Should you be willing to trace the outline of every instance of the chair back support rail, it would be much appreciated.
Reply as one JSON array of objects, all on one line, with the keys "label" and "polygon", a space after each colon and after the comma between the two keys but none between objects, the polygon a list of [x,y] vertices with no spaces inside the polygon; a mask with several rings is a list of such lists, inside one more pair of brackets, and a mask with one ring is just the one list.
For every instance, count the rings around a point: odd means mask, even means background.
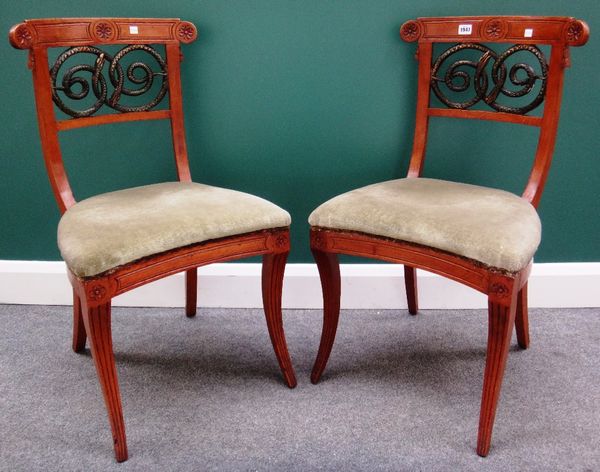
[{"label": "chair back support rail", "polygon": [[[407,177],[421,176],[425,159],[429,117],[442,117],[489,120],[540,127],[536,153],[528,180],[522,196],[536,207],[539,203],[550,166],[554,148],[559,118],[564,69],[570,66],[569,46],[583,46],[589,38],[589,28],[584,21],[569,17],[493,16],[478,17],[419,18],[405,22],[400,29],[401,38],[408,42],[418,42],[418,92],[414,143]],[[457,43],[434,58],[434,43]],[[482,43],[513,43],[500,54]],[[430,104],[432,90],[446,108],[435,107]],[[459,102],[452,99],[459,92],[470,93],[476,93]],[[507,67],[507,60],[526,56],[528,60]],[[543,112],[540,117],[526,114],[543,104]],[[551,47],[548,61],[537,45]],[[475,104],[486,103],[492,110],[471,109]],[[518,100],[518,105],[502,105],[502,101]],[[471,53],[468,58],[461,58],[461,53]],[[450,98],[443,91],[443,87],[450,91]],[[473,54],[479,55],[478,61],[471,58]],[[442,69],[447,65],[446,74]]]},{"label": "chair back support rail", "polygon": [[[166,119],[170,120],[175,162],[179,181],[191,182],[185,137],[182,102],[180,70],[181,54],[180,43],[190,43],[197,38],[197,30],[192,23],[175,19],[74,18],[70,19],[43,19],[27,20],[14,26],[9,33],[10,44],[17,49],[29,49],[29,66],[32,70],[39,127],[45,163],[51,185],[61,213],[76,203],[63,162],[58,133],[75,128],[121,122]],[[162,81],[159,91],[144,104],[132,106],[120,102],[124,96],[139,96],[151,91],[152,83]],[[95,101],[88,109],[76,110],[62,100],[61,96],[67,96],[71,101],[85,98],[94,94]],[[85,63],[62,67],[71,58],[77,59],[77,54],[91,54],[95,61],[93,65]],[[120,62],[128,53],[144,54],[144,61],[137,60],[124,69]],[[50,67],[48,48],[67,48]],[[125,45],[113,56],[102,49],[104,45]],[[152,110],[152,109],[168,94],[168,109]],[[72,118],[57,119],[55,105]],[[150,45],[164,45],[165,58]],[[115,113],[95,115],[100,110],[112,109]]]}]

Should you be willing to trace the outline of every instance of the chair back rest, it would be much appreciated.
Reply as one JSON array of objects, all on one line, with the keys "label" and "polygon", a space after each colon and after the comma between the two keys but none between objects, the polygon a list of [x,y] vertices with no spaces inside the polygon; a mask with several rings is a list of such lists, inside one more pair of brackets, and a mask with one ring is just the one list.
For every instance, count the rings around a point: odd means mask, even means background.
[{"label": "chair back rest", "polygon": [[[197,38],[197,30],[192,23],[174,19],[98,18],[27,19],[11,28],[8,39],[14,48],[29,50],[29,66],[32,72],[39,128],[46,167],[55,197],[62,214],[75,203],[62,158],[58,133],[77,128],[121,122],[170,119],[175,161],[179,180],[191,181],[185,138],[181,91],[180,66],[181,56],[180,43],[190,43]],[[66,48],[50,67],[48,48]],[[154,109],[168,94],[167,108]],[[111,54],[104,49],[110,45],[117,45],[118,52]],[[69,117],[62,119],[57,118],[55,106]],[[164,58],[154,45],[164,45]],[[79,100],[86,102],[83,108],[77,106]],[[96,114],[101,110],[110,113]]]},{"label": "chair back rest", "polygon": [[[523,197],[537,207],[545,184],[554,148],[559,117],[564,69],[570,66],[569,46],[581,46],[587,42],[590,30],[584,21],[568,17],[503,16],[498,17],[456,17],[420,18],[405,22],[400,29],[401,38],[408,42],[418,42],[417,57],[419,63],[417,109],[414,141],[408,176],[419,177],[424,165],[429,117],[438,117],[489,120],[539,127],[540,131],[535,157]],[[440,54],[434,57],[434,43],[455,43]],[[486,45],[490,43],[510,43],[502,53]],[[431,90],[442,107],[432,105]],[[529,114],[543,104],[542,115]],[[548,59],[538,45],[550,50]]]}]

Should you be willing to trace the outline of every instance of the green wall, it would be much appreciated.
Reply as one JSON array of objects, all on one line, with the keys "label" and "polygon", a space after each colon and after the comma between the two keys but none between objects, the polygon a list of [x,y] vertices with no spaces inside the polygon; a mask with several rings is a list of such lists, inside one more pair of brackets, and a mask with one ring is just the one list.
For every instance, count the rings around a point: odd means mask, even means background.
[{"label": "green wall", "polygon": [[[405,175],[411,146],[414,121],[416,63],[413,58],[415,45],[401,42],[397,30],[405,20],[419,16],[505,14],[570,15],[587,20],[592,32],[588,46],[572,49],[572,69],[567,71],[562,115],[554,163],[540,209],[544,230],[542,245],[535,260],[540,261],[600,261],[598,192],[600,188],[598,58],[600,54],[600,5],[597,0],[561,1],[422,0],[418,2],[382,0],[222,0],[200,1],[186,0],[76,1],[2,0],[1,31],[26,18],[72,16],[179,17],[196,23],[200,39],[184,48],[183,76],[186,123],[192,170],[195,180],[250,192],[268,198],[291,212],[293,220],[292,262],[309,262],[307,214],[321,202],[342,191]],[[37,130],[30,73],[25,52],[13,50],[5,40],[0,45],[2,76],[0,83],[3,122],[0,131],[0,259],[59,260],[54,234],[59,215],[45,174]],[[166,123],[123,124],[64,133],[65,157],[77,199],[116,188],[175,179]],[[436,120],[432,127],[425,175],[497,186],[519,192],[526,181],[537,131],[499,124]]]}]

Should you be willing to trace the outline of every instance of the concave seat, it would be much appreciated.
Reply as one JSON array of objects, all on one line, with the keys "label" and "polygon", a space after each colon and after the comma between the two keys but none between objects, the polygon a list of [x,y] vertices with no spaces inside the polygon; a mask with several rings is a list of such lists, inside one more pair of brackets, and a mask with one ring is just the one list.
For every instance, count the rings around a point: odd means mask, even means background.
[{"label": "concave seat", "polygon": [[62,256],[70,270],[79,277],[90,277],[144,257],[200,242],[267,229],[287,227],[292,222],[289,213],[274,204],[255,196],[237,191],[192,182],[167,182],[116,191],[99,195],[80,201],[68,209],[61,219],[58,228],[58,243]]},{"label": "concave seat", "polygon": [[335,197],[319,206],[309,217],[309,223],[314,227],[360,232],[414,243],[442,250],[477,261],[485,265],[512,272],[519,271],[528,265],[540,243],[541,235],[541,223],[533,206],[526,200],[506,191],[473,185],[427,178],[405,178],[378,183],[360,188]]}]

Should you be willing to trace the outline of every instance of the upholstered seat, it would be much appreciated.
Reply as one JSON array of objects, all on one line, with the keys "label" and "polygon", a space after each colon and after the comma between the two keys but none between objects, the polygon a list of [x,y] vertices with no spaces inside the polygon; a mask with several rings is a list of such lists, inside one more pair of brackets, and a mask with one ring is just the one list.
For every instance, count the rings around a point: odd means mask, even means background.
[{"label": "upholstered seat", "polygon": [[290,226],[291,219],[288,212],[261,198],[241,192],[195,183],[169,182],[121,190],[99,195],[78,202],[63,215],[58,228],[58,244],[62,255],[73,274],[82,277],[89,277],[144,257],[194,243],[266,229]]},{"label": "upholstered seat", "polygon": [[438,249],[475,260],[489,266],[515,272],[525,268],[532,258],[540,242],[541,234],[540,220],[534,207],[526,200],[506,191],[465,184],[426,178],[408,178],[388,181],[360,188],[335,197],[318,207],[309,217],[309,223],[313,226],[331,229],[356,231],[411,242]]}]

